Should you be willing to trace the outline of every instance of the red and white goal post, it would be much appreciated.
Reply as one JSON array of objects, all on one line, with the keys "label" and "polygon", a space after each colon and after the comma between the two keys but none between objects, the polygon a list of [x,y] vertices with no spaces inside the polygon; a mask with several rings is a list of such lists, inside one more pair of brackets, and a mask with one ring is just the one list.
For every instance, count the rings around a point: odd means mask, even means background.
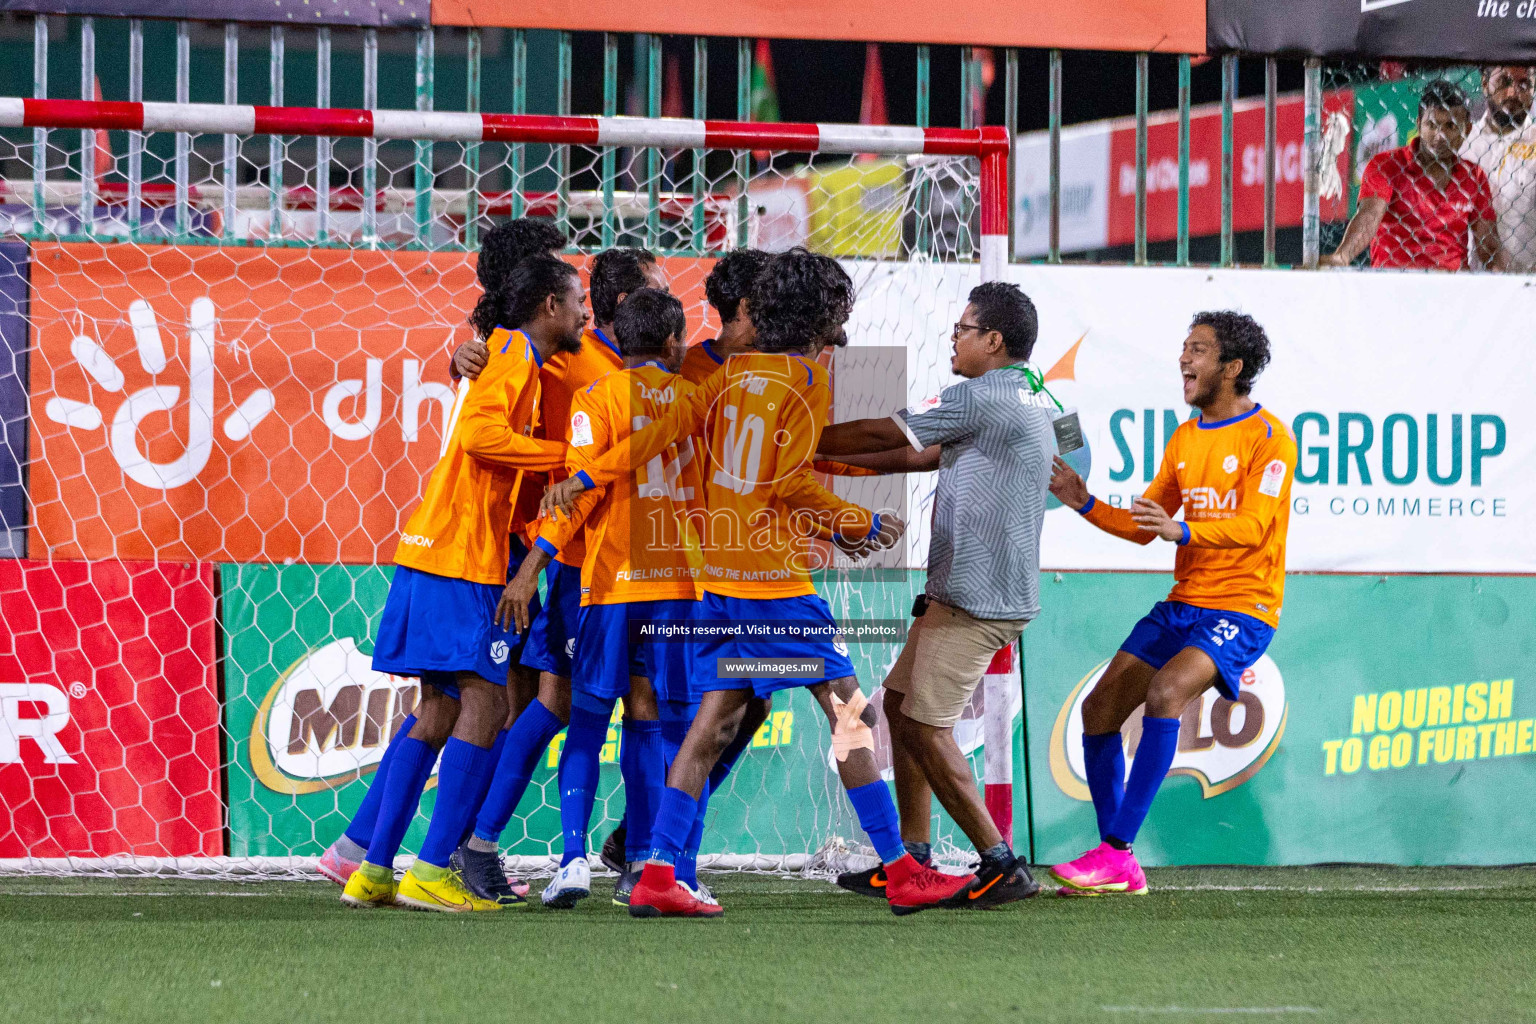
[{"label": "red and white goal post", "polygon": [[[1008,133],[999,126],[968,129],[0,98],[0,167],[33,169],[0,185],[0,242],[28,242],[29,373],[25,382],[27,465],[26,523],[10,524],[25,557],[0,560],[0,601],[9,635],[0,662],[0,705],[27,719],[1,742],[0,870],[50,872],[102,870],[246,873],[303,870],[343,828],[397,723],[415,701],[408,681],[370,674],[366,657],[398,531],[434,461],[452,398],[444,370],[474,296],[473,231],[509,214],[554,215],[580,251],[616,242],[661,248],[697,338],[708,337],[699,263],[737,244],[802,241],[842,258],[861,290],[846,354],[882,344],[906,349],[904,399],[917,401],[948,381],[949,329],[971,284],[1003,277],[1008,254]],[[863,839],[840,794],[821,723],[774,718],[712,807],[714,866],[826,869]],[[1019,711],[1017,649],[995,661],[965,729],[971,751],[984,744],[988,803],[1006,834],[1011,830],[1013,729]],[[545,865],[559,834],[557,788],[543,770],[505,838],[514,857]],[[828,568],[835,612],[903,618],[911,576],[894,589],[859,567]],[[924,565],[930,492],[902,484],[912,530],[906,567]],[[100,153],[111,130],[135,133],[129,153]],[[148,159],[163,134],[176,137],[175,158]],[[601,797],[592,830],[623,804]],[[860,670],[876,684],[893,651]],[[839,418],[889,412],[888,406],[838,409]],[[434,145],[451,159],[421,173]],[[745,176],[746,152],[771,154]],[[23,236],[16,209],[34,213]]]}]

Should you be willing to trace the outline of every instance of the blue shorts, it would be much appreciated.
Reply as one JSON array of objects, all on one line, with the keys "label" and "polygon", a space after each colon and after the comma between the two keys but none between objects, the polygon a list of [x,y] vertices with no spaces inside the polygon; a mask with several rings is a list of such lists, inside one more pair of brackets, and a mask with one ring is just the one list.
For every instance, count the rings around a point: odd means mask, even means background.
[{"label": "blue shorts", "polygon": [[1155,605],[1150,613],[1138,622],[1119,649],[1160,670],[1175,654],[1187,647],[1197,648],[1210,656],[1218,670],[1217,688],[1228,700],[1236,700],[1243,675],[1265,652],[1275,632],[1274,628],[1256,618],[1239,613],[1206,609],[1178,602],[1163,601]]},{"label": "blue shorts", "polygon": [[545,570],[547,589],[546,601],[536,617],[532,617],[522,652],[521,663],[525,666],[566,678],[571,676],[572,656],[576,642],[576,634],[581,608],[581,568],[553,560]]},{"label": "blue shorts", "polygon": [[[719,690],[751,689],[756,696],[767,696],[775,692],[856,675],[845,644],[837,639],[785,641],[733,635],[720,638],[697,638],[692,645],[693,685],[697,693]],[[697,620],[742,622],[752,620],[792,621],[809,628],[835,627],[835,621],[824,599],[817,594],[774,599],[753,599],[722,596],[705,592],[695,612]],[[759,659],[818,658],[824,660],[821,678],[719,678],[717,663],[719,658],[755,658]]]},{"label": "blue shorts", "polygon": [[648,678],[660,701],[691,702],[689,644],[685,638],[631,642],[631,624],[676,622],[685,623],[692,619],[697,601],[679,599],[583,606],[580,610],[576,649],[579,653],[572,670],[572,691],[610,701],[628,694],[631,675]]},{"label": "blue shorts", "polygon": [[398,565],[395,570],[376,635],[372,663],[374,671],[418,678],[457,698],[456,674],[470,671],[497,685],[505,685],[516,634],[498,627],[493,618],[503,587],[440,576]]}]

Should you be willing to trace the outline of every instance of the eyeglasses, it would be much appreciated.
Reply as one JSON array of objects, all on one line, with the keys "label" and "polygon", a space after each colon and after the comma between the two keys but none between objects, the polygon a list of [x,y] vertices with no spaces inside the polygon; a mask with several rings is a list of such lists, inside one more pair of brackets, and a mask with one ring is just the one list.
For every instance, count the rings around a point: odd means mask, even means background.
[{"label": "eyeglasses", "polygon": [[962,322],[954,323],[952,331],[952,338],[958,338],[963,331],[969,330],[983,332],[991,330],[981,325]]}]

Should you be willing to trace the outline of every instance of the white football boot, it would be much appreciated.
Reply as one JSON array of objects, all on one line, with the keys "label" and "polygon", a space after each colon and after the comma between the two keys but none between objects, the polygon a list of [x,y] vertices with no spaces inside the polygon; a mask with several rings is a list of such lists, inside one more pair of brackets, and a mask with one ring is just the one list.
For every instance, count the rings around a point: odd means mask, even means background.
[{"label": "white football boot", "polygon": [[541,899],[544,906],[555,909],[570,909],[591,893],[591,873],[588,861],[584,858],[577,858],[558,870],[555,876],[541,894]]}]

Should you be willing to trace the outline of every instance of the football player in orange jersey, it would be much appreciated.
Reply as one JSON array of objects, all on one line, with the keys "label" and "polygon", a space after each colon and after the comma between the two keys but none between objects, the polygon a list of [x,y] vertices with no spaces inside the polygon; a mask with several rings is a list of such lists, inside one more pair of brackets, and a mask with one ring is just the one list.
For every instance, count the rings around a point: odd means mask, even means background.
[{"label": "football player in orange jersey", "polygon": [[398,902],[422,909],[446,911],[499,910],[502,904],[474,896],[448,862],[484,792],[493,765],[490,748],[506,717],[504,689],[512,637],[496,621],[495,612],[509,560],[507,529],[523,469],[548,470],[564,458],[564,444],[532,438],[539,402],[539,364],[551,355],[577,347],[588,317],[579,275],[565,262],[543,254],[519,263],[501,290],[482,296],[470,318],[478,333],[490,340],[491,360],[480,378],[461,386],[442,454],[401,536],[396,569],[374,641],[374,670],[422,679],[424,709],[451,700],[454,732],[443,747],[437,798],[428,831],[416,861],[395,893],[392,863],[438,753],[413,730],[401,745],[385,786],[368,855],[346,884],[342,900],[354,906],[375,906]]},{"label": "football player in orange jersey", "polygon": [[730,356],[754,350],[756,335],[750,316],[750,290],[758,275],[770,259],[770,254],[754,248],[739,248],[723,255],[716,262],[704,282],[706,298],[721,322],[721,330],[717,337],[689,347],[678,373],[691,384],[699,384],[712,375]]},{"label": "football player in orange jersey", "polygon": [[[584,552],[583,537],[573,536],[546,570],[547,599],[523,635],[522,664],[540,672],[538,696],[512,726],[501,749],[495,774],[474,823],[474,831],[458,851],[468,885],[505,899],[499,878],[498,842],[525,792],[538,758],[569,718],[571,658],[580,608],[581,568]],[[612,320],[618,305],[627,294],[643,287],[668,287],[654,256],[643,249],[618,248],[604,251],[593,258],[589,277],[593,322],[576,350],[554,356],[541,369],[540,433],[552,440],[568,440],[571,397],[605,374],[622,368],[622,359],[612,335]],[[655,734],[658,723],[636,717],[637,708],[626,703],[625,732]],[[564,462],[550,474],[556,481],[564,475]],[[643,748],[644,739],[628,745],[632,752]]]},{"label": "football player in orange jersey", "polygon": [[[514,267],[527,257],[544,253],[557,256],[567,243],[564,235],[547,221],[521,217],[495,226],[483,235],[474,271],[484,295],[501,289]],[[399,744],[414,729],[419,718],[413,713],[402,722],[381,758],[364,798],[342,835],[322,854],[316,870],[343,887],[364,858],[372,836],[383,788]],[[515,574],[528,550],[522,535],[532,512],[535,517],[545,481],[544,475],[525,473],[514,508],[510,545],[509,575]],[[521,665],[521,640],[510,648],[507,692],[508,728],[537,693],[538,673]],[[440,750],[454,724],[445,718],[425,723],[427,742]],[[476,350],[478,360],[468,377],[478,377],[490,353],[483,338],[474,338],[474,343],[461,346],[461,350]],[[528,883],[510,878],[509,883],[517,895],[527,895]],[[503,728],[492,747],[494,757],[507,733]],[[456,380],[463,376],[450,362],[450,376]]]},{"label": "football player in orange jersey", "polygon": [[[624,732],[620,761],[624,778],[628,842],[650,848],[653,813],[665,783],[666,739],[679,743],[692,716],[687,636],[647,639],[645,631],[692,620],[698,542],[685,513],[701,500],[697,466],[689,437],[646,464],[605,487],[583,492],[572,515],[546,518],[533,553],[503,594],[502,613],[514,617],[520,630],[528,627],[527,602],[536,591],[538,572],[579,529],[586,535],[576,649],[573,660],[571,717],[560,765],[560,795],[565,852],[558,873],[541,895],[546,907],[570,908],[590,893],[587,834],[598,778],[599,755],[617,699],[638,719],[661,720],[661,734]],[[684,383],[674,374],[685,353],[686,319],[681,302],[668,293],[641,288],[619,305],[613,329],[624,356],[625,369],[604,376],[573,398],[567,468],[577,473],[639,427],[665,414]],[[639,861],[623,870],[614,901],[625,906],[640,868]]]},{"label": "football player in orange jersey", "polygon": [[[1050,869],[1066,894],[1146,893],[1146,877],[1131,847],[1176,753],[1182,712],[1211,686],[1235,701],[1244,672],[1263,655],[1279,622],[1284,585],[1285,548],[1297,447],[1285,423],[1250,397],[1251,386],[1270,360],[1270,345],[1262,326],[1243,313],[1220,311],[1195,315],[1179,361],[1185,401],[1201,415],[1180,425],[1167,445],[1159,471],[1146,492],[1126,510],[1096,501],[1073,468],[1058,458],[1049,491],[1102,530],[1143,545],[1159,538],[1178,545],[1173,592],[1135,626],[1082,705],[1084,761],[1102,842],[1079,858]],[[1143,703],[1145,708],[1140,741],[1127,779],[1120,728]],[[1171,518],[1183,506],[1184,521]]]},{"label": "football player in orange jersey", "polygon": [[[668,785],[653,827],[651,855],[630,899],[631,916],[717,916],[721,909],[700,901],[677,883],[673,866],[695,822],[699,798],[722,747],[733,736],[748,701],[784,688],[808,686],[831,723],[839,773],[862,825],[887,867],[892,909],[900,915],[932,905],[965,887],[974,876],[947,876],[918,865],[902,847],[894,804],[874,762],[870,714],[830,611],[810,581],[806,522],[833,522],[845,543],[859,544],[874,536],[881,548],[898,542],[904,524],[840,501],[814,481],[810,465],[831,405],[827,371],[813,361],[825,345],[839,343],[853,304],[852,282],[835,260],[797,248],[773,258],[754,283],[749,309],[757,334],[756,351],[733,357],[703,385],[680,398],[671,411],[545,495],[545,507],[567,507],[582,490],[606,484],[706,423],[712,449],[704,460],[706,502],[703,595],[695,624],[693,684],[703,693],[699,711],[668,774]],[[752,669],[770,659],[786,659],[785,672]]]}]

